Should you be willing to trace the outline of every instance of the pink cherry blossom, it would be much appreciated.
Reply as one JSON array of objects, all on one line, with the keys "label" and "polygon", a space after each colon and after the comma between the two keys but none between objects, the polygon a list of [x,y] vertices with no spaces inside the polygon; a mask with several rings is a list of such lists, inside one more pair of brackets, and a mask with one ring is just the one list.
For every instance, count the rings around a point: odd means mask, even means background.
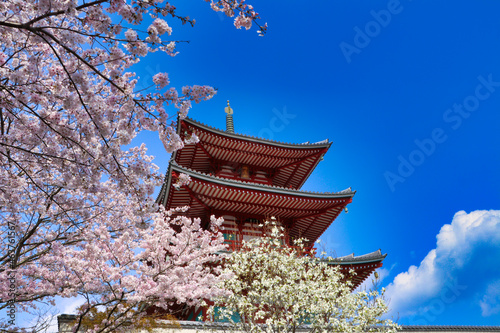
[{"label": "pink cherry blossom", "polygon": [[[203,298],[219,295],[222,291],[216,285],[224,275],[207,265],[221,259],[215,253],[224,249],[223,238],[217,231],[221,221],[214,218],[209,221],[191,220],[181,216],[184,210],[168,211],[157,205],[150,196],[164,179],[144,145],[130,147],[131,142],[143,131],[155,131],[169,154],[185,146],[170,119],[186,117],[193,104],[212,98],[216,92],[212,87],[196,85],[183,87],[181,93],[174,87],[169,87],[168,73],[155,74],[152,82],[141,82],[130,68],[151,52],[160,51],[174,57],[176,44],[169,36],[174,33],[165,18],[195,25],[195,20],[178,14],[174,5],[160,1],[130,0],[10,0],[0,2],[0,212],[0,282],[0,312],[13,305],[17,311],[39,316],[33,327],[21,327],[26,330],[37,331],[43,328],[44,311],[52,312],[56,297],[82,297],[85,301],[78,314],[84,318],[97,308],[109,311],[110,317],[88,331],[95,332],[119,331],[124,322],[137,323],[149,305],[167,309],[175,301],[197,306]],[[259,16],[242,0],[212,3],[212,8],[234,15],[256,22]],[[2,314],[0,322],[1,329],[12,330],[21,324]],[[179,183],[190,181],[180,174]],[[147,18],[154,22],[149,26],[143,21]],[[194,135],[187,145],[197,140]]]},{"label": "pink cherry blossom", "polygon": [[169,27],[166,21],[162,20],[164,19],[157,18],[153,23],[154,26],[157,30],[160,35],[162,35],[166,33],[170,36],[172,32],[172,28]]},{"label": "pink cherry blossom", "polygon": [[166,73],[159,73],[153,76],[153,81],[157,86],[160,90],[169,84],[168,74]]}]

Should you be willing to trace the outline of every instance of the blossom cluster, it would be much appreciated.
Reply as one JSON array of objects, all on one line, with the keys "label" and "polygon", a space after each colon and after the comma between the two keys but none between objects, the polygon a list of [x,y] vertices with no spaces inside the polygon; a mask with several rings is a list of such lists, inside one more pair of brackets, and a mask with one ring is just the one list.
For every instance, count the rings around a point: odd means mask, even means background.
[{"label": "blossom cluster", "polygon": [[159,89],[161,89],[165,87],[169,84],[168,74],[166,73],[157,73],[157,74],[153,76],[153,82],[157,85]]},{"label": "blossom cluster", "polygon": [[[239,29],[243,27],[247,30],[251,28],[253,22],[255,22],[258,26],[260,30],[258,30],[259,35],[262,36],[266,33],[267,29],[267,23],[261,26],[256,20],[260,18],[258,13],[254,9],[252,5],[246,4],[244,0],[211,0],[211,6],[214,11],[222,12],[226,14],[227,16],[232,17],[236,16],[234,23],[235,27]],[[236,13],[240,13],[237,16]]]},{"label": "blossom cluster", "polygon": [[305,254],[304,241],[298,240],[292,248],[283,243],[283,229],[269,221],[264,227],[272,229],[265,237],[253,239],[245,243],[241,251],[232,253],[224,262],[224,272],[232,277],[221,282],[220,286],[228,292],[217,298],[209,309],[210,320],[230,322],[236,330],[244,332],[295,332],[300,328],[308,327],[308,332],[364,332],[375,331],[396,332],[397,326],[391,321],[380,318],[389,309],[377,290],[356,292],[352,293],[350,281],[339,271],[339,267]]},{"label": "blossom cluster", "polygon": [[173,184],[174,188],[179,189],[184,186],[189,184],[191,181],[191,179],[189,175],[182,173],[177,177],[177,178],[176,182]]}]

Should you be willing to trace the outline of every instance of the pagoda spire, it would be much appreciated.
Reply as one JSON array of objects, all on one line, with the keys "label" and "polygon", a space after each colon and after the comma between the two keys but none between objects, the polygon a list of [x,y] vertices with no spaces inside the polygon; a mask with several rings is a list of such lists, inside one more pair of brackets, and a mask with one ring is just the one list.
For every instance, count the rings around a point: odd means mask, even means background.
[{"label": "pagoda spire", "polygon": [[233,116],[233,111],[231,107],[230,106],[229,99],[227,102],[227,106],[225,109],[226,115],[226,132],[230,133],[234,133],[234,129]]}]

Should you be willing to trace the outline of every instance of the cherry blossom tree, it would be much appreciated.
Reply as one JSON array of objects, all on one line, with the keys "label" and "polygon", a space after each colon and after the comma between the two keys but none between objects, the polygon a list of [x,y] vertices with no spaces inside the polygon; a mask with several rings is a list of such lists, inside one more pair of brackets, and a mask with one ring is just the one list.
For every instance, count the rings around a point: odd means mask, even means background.
[{"label": "cherry blossom tree", "polygon": [[[177,55],[173,32],[166,18],[194,26],[195,20],[177,13],[175,6],[162,0],[2,0],[0,4],[0,182],[0,311],[6,311],[0,322],[1,329],[17,330],[15,316],[21,312],[36,314],[54,304],[56,297],[83,297],[86,301],[74,328],[79,329],[86,315],[102,308],[109,318],[90,330],[96,332],[115,330],[139,320],[149,305],[167,308],[173,302],[196,304],[203,297],[219,295],[220,290],[213,285],[221,278],[217,269],[208,269],[206,264],[216,260],[214,253],[223,249],[223,237],[214,231],[220,221],[212,220],[212,226],[204,229],[198,221],[181,217],[182,212],[166,211],[155,204],[151,196],[163,178],[149,156],[145,145],[129,148],[132,141],[142,131],[156,131],[168,153],[180,149],[184,144],[176,133],[173,119],[185,117],[192,104],[211,98],[217,92],[209,86],[185,86],[180,90],[170,87],[168,73],[155,74],[151,83],[140,83],[149,89],[138,91],[138,81],[130,68],[151,52],[163,52],[170,56]],[[210,4],[213,9],[235,18],[234,26],[249,29],[259,15],[242,0],[213,0]],[[40,330],[42,321],[35,321],[29,331]],[[259,34],[265,33],[266,26],[260,26]]]},{"label": "cherry blossom tree", "polygon": [[283,245],[281,229],[270,222],[270,229],[264,237],[253,239],[245,243],[241,251],[233,253],[224,262],[224,272],[232,277],[221,282],[220,286],[229,292],[215,299],[208,311],[213,321],[230,322],[229,326],[220,325],[233,330],[247,332],[295,332],[300,328],[308,327],[308,332],[364,332],[375,331],[396,332],[397,326],[392,321],[380,318],[388,309],[381,295],[377,290],[352,292],[350,282],[339,270],[338,266],[330,265],[323,260],[307,255],[303,243],[299,240],[294,248]]}]

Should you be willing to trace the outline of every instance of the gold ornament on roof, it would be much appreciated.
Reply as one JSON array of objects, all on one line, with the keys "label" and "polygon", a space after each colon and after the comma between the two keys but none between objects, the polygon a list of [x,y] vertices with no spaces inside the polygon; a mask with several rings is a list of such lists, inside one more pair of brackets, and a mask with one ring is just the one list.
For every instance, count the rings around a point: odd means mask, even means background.
[{"label": "gold ornament on roof", "polygon": [[230,108],[230,103],[228,99],[227,101],[227,107],[224,109],[225,111],[228,115],[232,115],[233,113],[233,111],[231,107]]},{"label": "gold ornament on roof", "polygon": [[227,102],[227,107],[224,109],[227,115],[226,116],[226,132],[230,133],[234,133],[234,129],[233,116],[233,111],[231,107],[230,108],[229,99]]}]

